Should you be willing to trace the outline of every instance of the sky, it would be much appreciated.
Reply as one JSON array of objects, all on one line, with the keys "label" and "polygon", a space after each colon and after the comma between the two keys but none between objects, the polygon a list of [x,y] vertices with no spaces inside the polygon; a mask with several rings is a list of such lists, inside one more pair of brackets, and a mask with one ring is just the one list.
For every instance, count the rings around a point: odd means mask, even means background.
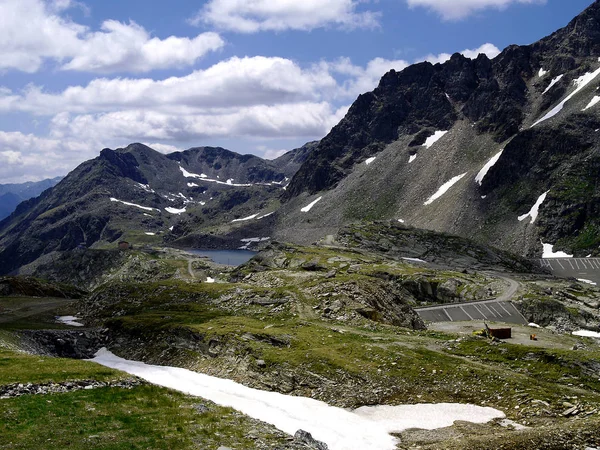
[{"label": "sky", "polygon": [[0,184],[33,181],[66,174],[83,161],[96,157],[102,149],[123,147],[137,141],[165,153],[201,146],[218,146],[271,159],[312,140],[321,139],[341,120],[356,97],[375,88],[383,74],[421,61],[444,62],[456,51],[473,58],[482,52],[493,58],[507,45],[532,43],[563,26],[593,2],[590,0],[171,0],[0,0]]}]

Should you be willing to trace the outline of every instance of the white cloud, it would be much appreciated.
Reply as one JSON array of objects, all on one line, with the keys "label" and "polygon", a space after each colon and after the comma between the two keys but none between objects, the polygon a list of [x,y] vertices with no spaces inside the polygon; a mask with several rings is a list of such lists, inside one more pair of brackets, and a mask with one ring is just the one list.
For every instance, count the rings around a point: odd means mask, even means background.
[{"label": "white cloud", "polygon": [[155,150],[164,154],[166,154],[183,151],[182,150],[175,146],[168,144],[160,143],[154,142],[156,143],[142,143],[145,145]]},{"label": "white cloud", "polygon": [[382,58],[376,58],[368,62],[366,67],[354,65],[349,58],[341,58],[332,63],[322,63],[322,66],[333,72],[348,76],[350,77],[343,83],[338,92],[338,95],[350,98],[354,98],[360,94],[371,91],[377,86],[382,76],[393,69],[399,72],[410,64],[403,60],[389,60]]},{"label": "white cloud", "polygon": [[65,113],[55,116],[51,123],[52,137],[57,139],[72,138],[84,135],[98,141],[109,138],[130,141],[197,141],[217,137],[241,137],[274,138],[304,136],[308,137],[323,136],[335,125],[336,113],[328,102],[311,103],[300,103],[273,105],[260,105],[199,113],[188,114],[182,110],[179,114],[166,113],[137,109],[98,114],[85,114],[72,117]]},{"label": "white cloud", "polygon": [[490,8],[501,10],[506,8],[512,4],[518,3],[525,4],[545,4],[547,0],[407,0],[409,7],[425,7],[436,12],[441,15],[444,20],[460,20],[478,11]]},{"label": "white cloud", "polygon": [[20,95],[0,93],[0,111],[24,111],[42,115],[51,115],[61,112],[83,113],[143,108],[168,112],[196,111],[214,108],[225,108],[309,101],[319,101],[323,91],[336,89],[336,80],[320,66],[304,70],[291,60],[280,58],[259,57],[233,58],[220,62],[205,70],[199,70],[183,77],[173,77],[163,80],[118,78],[114,79],[95,79],[86,86],[72,86],[59,93],[46,93],[40,87],[30,86]]},{"label": "white cloud", "polygon": [[308,30],[329,26],[348,28],[360,28],[377,26],[378,13],[370,12],[357,12],[357,6],[363,1],[347,0],[239,0],[211,0],[189,21],[196,25],[203,23],[227,30],[244,33],[253,33],[261,31]]},{"label": "white cloud", "polygon": [[[462,54],[466,57],[471,59],[475,59],[478,55],[482,53],[487,55],[491,59],[495,58],[501,51],[494,45],[490,43],[487,43],[475,49],[466,49],[460,52]],[[419,61],[427,61],[433,63],[431,64],[443,63],[449,60],[452,55],[448,53],[442,53],[437,55],[430,54],[418,60]]]},{"label": "white cloud", "polygon": [[101,31],[93,32],[88,28],[60,15],[65,10],[77,4],[69,0],[56,0],[44,2],[43,0],[1,0],[0,8],[0,70],[16,70],[33,73],[39,70],[47,60],[60,65],[61,69],[104,73],[119,72],[146,72],[151,70],[192,65],[208,52],[218,50],[224,46],[224,42],[218,34],[210,32],[201,34],[192,39],[172,36],[162,40],[152,36],[141,26],[133,22],[126,24],[111,20],[105,21],[101,27]]},{"label": "white cloud", "polygon": [[34,181],[65,174],[82,161],[95,156],[99,146],[79,140],[64,140],[43,138],[30,134],[25,134],[18,132],[0,132],[0,177],[3,183],[20,182],[27,180]]},{"label": "white cloud", "polygon": [[277,158],[283,155],[289,151],[291,149],[272,149],[265,146],[259,146],[255,148],[258,151],[262,158],[269,160],[272,160]]}]

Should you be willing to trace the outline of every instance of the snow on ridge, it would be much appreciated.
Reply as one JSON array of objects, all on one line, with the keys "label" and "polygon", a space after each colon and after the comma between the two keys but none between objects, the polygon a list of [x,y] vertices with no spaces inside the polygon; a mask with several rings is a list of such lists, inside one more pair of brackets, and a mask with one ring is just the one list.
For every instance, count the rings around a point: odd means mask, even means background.
[{"label": "snow on ridge", "polygon": [[181,368],[152,365],[120,358],[103,348],[97,352],[92,361],[142,378],[149,382],[212,401],[222,406],[231,407],[255,419],[271,424],[285,433],[292,435],[299,429],[307,430],[314,438],[327,444],[330,450],[394,450],[400,441],[390,434],[412,428],[436,429],[450,426],[457,420],[479,423],[486,423],[497,418],[504,418],[505,414],[496,409],[466,404],[452,404],[448,403],[389,406],[369,406],[359,408],[353,411],[331,406],[324,402],[307,397],[293,396],[246,387],[231,380],[219,378]]},{"label": "snow on ridge", "polygon": [[548,73],[548,71],[547,71],[542,68],[541,67],[538,73],[538,76],[541,78],[542,77]]},{"label": "snow on ridge", "polygon": [[521,221],[525,220],[527,217],[531,217],[531,221],[530,224],[533,224],[537,218],[539,212],[539,208],[545,200],[547,196],[547,194],[551,191],[547,191],[541,195],[540,196],[532,207],[529,212],[525,214],[518,217],[518,220]]},{"label": "snow on ridge", "polygon": [[186,207],[179,209],[170,207],[166,207],[165,210],[166,211],[172,214],[180,215],[181,214],[186,212]]},{"label": "snow on ridge", "polygon": [[586,111],[586,110],[591,108],[600,102],[600,96],[594,96],[587,106],[581,111]]},{"label": "snow on ridge", "polygon": [[554,245],[550,244],[546,244],[542,242],[543,248],[543,253],[542,258],[546,259],[549,258],[572,258],[573,256],[561,251],[557,252],[554,252],[553,249]]},{"label": "snow on ridge", "polygon": [[309,212],[322,198],[322,196],[321,196],[306,206],[302,208],[301,207],[301,212]]},{"label": "snow on ridge", "polygon": [[567,102],[583,89],[600,74],[600,68],[595,71],[590,73],[587,73],[572,82],[578,87],[569,95],[550,111],[540,119],[534,123],[531,127],[532,128],[544,121],[553,117],[559,113]]},{"label": "snow on ridge", "polygon": [[143,210],[150,211],[156,211],[160,212],[160,210],[155,208],[147,207],[143,206],[133,203],[124,201],[111,197],[110,200],[112,202],[116,202],[124,204],[128,206],[131,206],[136,207]]},{"label": "snow on ridge", "polygon": [[442,185],[435,194],[433,194],[423,205],[429,205],[442,196],[455,184],[459,181],[465,176],[466,176],[468,172],[466,172],[461,175],[456,176],[451,179]]},{"label": "snow on ridge", "polygon": [[425,147],[429,149],[434,144],[446,134],[449,132],[447,131],[436,131],[432,136],[428,137],[423,145]]},{"label": "snow on ridge", "polygon": [[365,159],[365,164],[368,166],[369,165],[375,161],[376,157],[371,157],[366,160]]},{"label": "snow on ridge", "polygon": [[[241,184],[233,183],[233,179],[229,179],[225,182],[215,179],[208,178],[208,176],[203,173],[199,175],[189,172],[181,166],[179,167],[184,177],[189,178],[196,178],[208,182],[212,182],[218,184],[239,187],[250,187],[254,184]],[[219,178],[219,176],[216,177]]]},{"label": "snow on ridge", "polygon": [[545,94],[555,85],[563,78],[564,74],[562,74],[552,79],[551,82],[542,94],[542,95]]},{"label": "snow on ridge", "polygon": [[491,168],[497,163],[501,156],[504,150],[501,150],[501,151],[492,157],[484,166],[477,175],[474,181],[480,185],[482,185],[483,180]]}]

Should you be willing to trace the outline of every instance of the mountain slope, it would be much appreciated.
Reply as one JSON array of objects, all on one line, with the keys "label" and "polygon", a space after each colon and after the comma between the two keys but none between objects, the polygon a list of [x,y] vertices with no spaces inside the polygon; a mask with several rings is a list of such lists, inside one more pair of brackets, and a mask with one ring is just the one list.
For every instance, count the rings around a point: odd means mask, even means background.
[{"label": "mountain slope", "polygon": [[57,178],[43,180],[38,182],[29,182],[17,184],[4,184],[0,185],[0,220],[1,220],[10,215],[15,210],[17,205],[23,201],[39,195],[45,190],[52,187],[58,183],[62,177],[55,177]]},{"label": "mountain slope", "polygon": [[[278,238],[310,242],[354,221],[366,219],[398,219],[414,226],[467,236],[529,256],[541,256],[543,242],[578,255],[596,254],[600,240],[599,199],[600,107],[596,96],[600,81],[600,2],[596,1],[564,28],[530,46],[510,46],[492,61],[482,54],[472,61],[457,53],[444,64],[423,63],[385,74],[374,91],[360,96],[343,119],[318,145],[297,172],[284,195],[286,203],[279,217]],[[319,198],[319,202],[307,213],[300,210]]]},{"label": "mountain slope", "polygon": [[141,144],[133,144],[123,149],[104,149],[98,157],[79,166],[52,189],[45,191],[40,197],[23,202],[11,216],[0,223],[0,273],[7,273],[44,255],[56,251],[70,250],[80,246],[109,247],[116,246],[116,241],[124,239],[137,244],[161,242],[165,239],[174,242],[198,228],[224,227],[221,231],[234,227],[236,219],[243,218],[250,211],[264,215],[277,206],[277,197],[287,179],[293,175],[295,160],[294,153],[286,160],[277,162],[267,161],[252,155],[241,155],[222,148],[202,147],[164,155]]}]

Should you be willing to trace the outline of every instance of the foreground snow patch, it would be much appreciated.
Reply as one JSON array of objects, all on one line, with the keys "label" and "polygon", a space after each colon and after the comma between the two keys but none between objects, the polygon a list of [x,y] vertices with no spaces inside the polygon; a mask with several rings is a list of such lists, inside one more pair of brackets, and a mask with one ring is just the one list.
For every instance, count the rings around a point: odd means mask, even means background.
[{"label": "foreground snow patch", "polygon": [[547,191],[541,195],[528,213],[525,214],[518,217],[518,220],[521,221],[525,220],[527,217],[531,217],[531,221],[530,224],[534,223],[538,216],[539,210],[539,208],[545,200],[549,191]]},{"label": "foreground snow patch", "polygon": [[91,361],[138,376],[152,383],[204,398],[223,406],[231,407],[251,417],[271,424],[291,436],[300,429],[310,432],[315,439],[326,443],[330,450],[394,450],[399,441],[388,433],[416,427],[430,429],[451,426],[455,420],[483,423],[505,416],[502,412],[488,407],[458,404],[433,404],[363,407],[353,411],[337,408],[311,398],[292,396],[249,388],[235,382],[206,375],[179,368],[149,365],[119,358],[103,347]]},{"label": "foreground snow patch", "polygon": [[501,150],[501,151],[492,157],[484,166],[477,175],[475,179],[475,183],[476,181],[481,186],[484,178],[492,167],[497,163],[501,156],[503,152],[503,150]]},{"label": "foreground snow patch", "polygon": [[445,135],[449,131],[436,131],[432,136],[428,137],[423,145],[424,147],[429,148]]},{"label": "foreground snow patch", "polygon": [[77,327],[81,327],[85,325],[76,321],[81,320],[80,318],[73,316],[56,316],[56,321],[63,324]]},{"label": "foreground snow patch", "polygon": [[417,156],[417,154],[413,154],[415,155],[410,155],[409,158],[409,163],[411,163],[416,160]]},{"label": "foreground snow patch", "polygon": [[579,330],[574,332],[571,334],[578,336],[587,337],[600,338],[600,333],[588,330]]},{"label": "foreground snow patch", "polygon": [[429,198],[423,205],[429,205],[442,196],[455,184],[468,174],[464,172],[464,174],[454,177],[450,180],[441,186],[436,193]]},{"label": "foreground snow patch", "polygon": [[371,164],[371,163],[375,161],[376,157],[372,157],[368,158],[365,162],[365,163],[367,166]]},{"label": "foreground snow patch", "polygon": [[551,244],[546,244],[542,242],[543,248],[543,254],[542,258],[572,258],[573,256],[561,251],[557,252],[554,252],[553,249],[554,246]]},{"label": "foreground snow patch", "polygon": [[116,202],[124,204],[128,206],[136,207],[137,208],[148,211],[156,211],[160,212],[161,211],[155,208],[147,207],[143,206],[133,203],[120,200],[111,197],[110,200],[112,202]]},{"label": "foreground snow patch", "polygon": [[532,128],[542,122],[553,117],[559,113],[563,108],[565,104],[579,92],[583,89],[600,74],[600,69],[595,70],[597,71],[591,73],[587,73],[573,81],[577,88],[568,96],[549,112],[544,116],[532,125]]},{"label": "foreground snow patch", "polygon": [[308,205],[302,208],[301,211],[302,212],[309,212],[322,198],[323,197],[319,197]]}]

